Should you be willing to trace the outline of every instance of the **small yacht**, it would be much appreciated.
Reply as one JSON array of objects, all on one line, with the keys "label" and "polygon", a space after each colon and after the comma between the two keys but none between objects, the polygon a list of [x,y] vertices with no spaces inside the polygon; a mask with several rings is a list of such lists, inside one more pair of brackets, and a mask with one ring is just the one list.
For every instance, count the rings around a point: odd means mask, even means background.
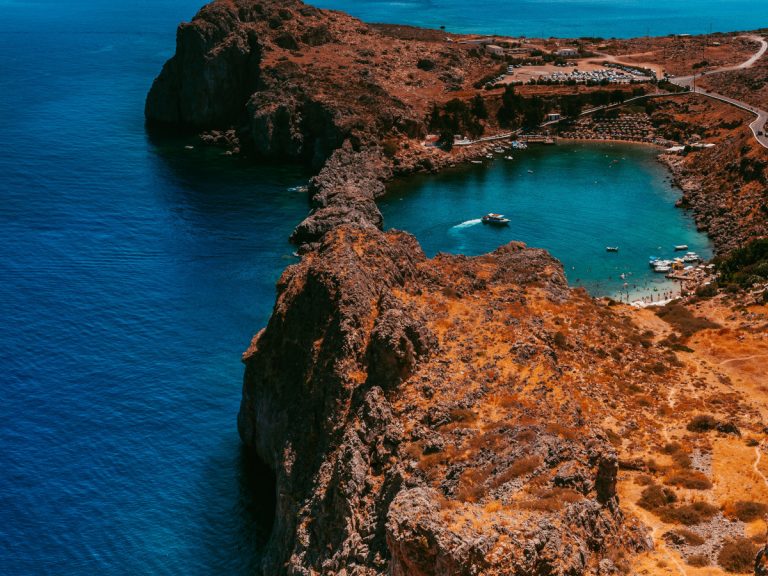
[{"label": "small yacht", "polygon": [[695,263],[701,261],[701,259],[699,255],[694,252],[687,252],[685,256],[682,258],[682,262],[689,263]]},{"label": "small yacht", "polygon": [[490,213],[482,217],[482,223],[500,226],[506,226],[509,224],[510,220],[506,218],[502,214]]},{"label": "small yacht", "polygon": [[619,251],[619,247],[617,246],[606,246],[606,251],[609,252],[617,252]]},{"label": "small yacht", "polygon": [[688,250],[689,246],[685,244],[681,244],[683,245],[676,245],[674,248],[675,251],[684,251]]}]

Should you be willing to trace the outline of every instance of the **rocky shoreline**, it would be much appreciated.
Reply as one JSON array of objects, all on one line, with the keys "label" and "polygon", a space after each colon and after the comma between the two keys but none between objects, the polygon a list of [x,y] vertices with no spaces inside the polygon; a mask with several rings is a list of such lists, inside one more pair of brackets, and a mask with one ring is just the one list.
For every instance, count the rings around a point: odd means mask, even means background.
[{"label": "rocky shoreline", "polygon": [[[216,0],[178,30],[176,55],[166,64],[147,97],[146,114],[149,126],[205,132],[204,140],[264,160],[301,161],[319,170],[309,183],[311,211],[290,236],[303,257],[281,276],[272,317],[244,354],[245,372],[238,426],[241,438],[275,474],[277,498],[274,527],[261,566],[263,574],[313,575],[544,574],[571,575],[628,573],[628,556],[651,550],[655,543],[638,519],[620,506],[618,450],[658,444],[655,398],[663,397],[669,382],[684,381],[683,363],[616,310],[567,285],[561,265],[545,252],[514,243],[479,258],[441,255],[429,261],[412,235],[381,231],[383,219],[376,203],[391,179],[416,172],[433,172],[486,154],[486,144],[448,152],[422,146],[429,100],[395,93],[404,85],[427,89],[434,82],[443,93],[459,92],[481,77],[494,60],[468,45],[450,51],[430,35],[367,25],[344,14],[309,7],[298,1]],[[712,191],[695,180],[685,159],[665,157],[699,222],[725,250],[754,231],[736,232],[733,219],[710,211]],[[378,77],[370,72],[376,54],[385,54]],[[335,58],[333,68],[317,64]],[[632,469],[651,471],[649,463]]]}]

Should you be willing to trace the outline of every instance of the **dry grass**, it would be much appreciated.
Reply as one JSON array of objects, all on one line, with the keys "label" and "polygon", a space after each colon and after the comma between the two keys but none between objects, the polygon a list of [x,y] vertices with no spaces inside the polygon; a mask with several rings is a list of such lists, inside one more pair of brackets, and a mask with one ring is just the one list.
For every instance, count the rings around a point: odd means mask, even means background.
[{"label": "dry grass", "polygon": [[710,565],[710,560],[708,556],[704,554],[695,554],[688,557],[686,561],[690,566],[697,567],[705,567]]},{"label": "dry grass", "polygon": [[576,502],[583,499],[583,496],[574,490],[566,488],[555,488],[535,492],[536,499],[527,500],[519,502],[519,507],[525,509],[538,511],[551,512],[561,510],[565,504]]},{"label": "dry grass", "polygon": [[705,543],[705,539],[701,535],[686,528],[680,528],[668,532],[677,540],[682,540],[687,546],[698,546]]}]

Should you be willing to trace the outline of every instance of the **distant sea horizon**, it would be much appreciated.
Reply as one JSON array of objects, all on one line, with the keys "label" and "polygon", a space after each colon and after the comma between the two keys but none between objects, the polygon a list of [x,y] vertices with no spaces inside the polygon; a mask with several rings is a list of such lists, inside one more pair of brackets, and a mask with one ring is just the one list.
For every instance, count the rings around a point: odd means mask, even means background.
[{"label": "distant sea horizon", "polygon": [[753,31],[768,26],[768,2],[760,4],[750,0],[702,0],[692,3],[688,0],[489,0],[480,3],[469,3],[463,0],[319,0],[309,3],[318,7],[344,11],[369,23],[403,24],[429,28],[445,27],[447,32],[467,34],[475,33],[493,35],[576,38],[581,37],[623,38],[677,34],[700,34],[724,32]]}]

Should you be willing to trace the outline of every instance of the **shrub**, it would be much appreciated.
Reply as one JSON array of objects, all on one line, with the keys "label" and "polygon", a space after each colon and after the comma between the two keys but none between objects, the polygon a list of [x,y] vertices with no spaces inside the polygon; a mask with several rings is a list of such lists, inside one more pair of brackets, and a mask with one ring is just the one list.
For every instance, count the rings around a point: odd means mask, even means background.
[{"label": "shrub", "polygon": [[768,505],[760,502],[748,501],[738,501],[726,507],[727,515],[735,517],[744,522],[750,522],[764,516],[768,511]]},{"label": "shrub", "polygon": [[425,71],[430,71],[434,69],[436,65],[434,61],[429,59],[423,58],[418,60],[417,65],[418,68]]},{"label": "shrub", "polygon": [[712,488],[712,484],[706,475],[698,471],[686,469],[673,473],[667,477],[666,482],[667,483],[672,485],[690,489],[705,490]]},{"label": "shrub", "polygon": [[718,423],[714,416],[707,414],[702,414],[694,417],[687,425],[687,430],[693,432],[706,432],[715,429]]},{"label": "shrub", "polygon": [[659,509],[659,514],[662,520],[669,523],[678,523],[686,525],[694,525],[708,520],[714,516],[718,511],[717,507],[705,502],[695,502],[693,503],[675,507],[669,506]]},{"label": "shrub", "polygon": [[565,336],[562,332],[558,331],[554,336],[554,342],[557,347],[562,348],[566,348],[567,346],[567,340]]},{"label": "shrub", "polygon": [[677,499],[676,495],[671,489],[654,484],[649,486],[642,491],[641,497],[638,501],[639,506],[648,510],[656,510],[674,503]]},{"label": "shrub", "polygon": [[687,557],[687,562],[690,566],[697,567],[705,567],[710,565],[710,561],[708,556],[704,554],[695,554]]},{"label": "shrub", "polygon": [[765,265],[768,261],[768,239],[760,239],[752,242],[746,246],[732,252],[727,258],[719,260],[716,263],[721,276],[725,282],[737,284],[742,287],[748,287],[750,280],[753,276],[762,276],[767,269]]},{"label": "shrub", "polygon": [[751,573],[757,552],[757,548],[751,540],[747,538],[734,538],[726,541],[723,546],[718,556],[718,564],[728,572],[739,573]]},{"label": "shrub", "polygon": [[682,334],[683,338],[687,338],[699,331],[706,329],[720,328],[719,325],[705,318],[696,317],[686,308],[679,304],[673,302],[661,307],[656,310],[656,315],[677,329]]},{"label": "shrub", "polygon": [[682,528],[673,531],[673,533],[680,537],[680,538],[686,545],[693,546],[698,546],[705,543],[705,539],[701,535],[688,529]]}]

